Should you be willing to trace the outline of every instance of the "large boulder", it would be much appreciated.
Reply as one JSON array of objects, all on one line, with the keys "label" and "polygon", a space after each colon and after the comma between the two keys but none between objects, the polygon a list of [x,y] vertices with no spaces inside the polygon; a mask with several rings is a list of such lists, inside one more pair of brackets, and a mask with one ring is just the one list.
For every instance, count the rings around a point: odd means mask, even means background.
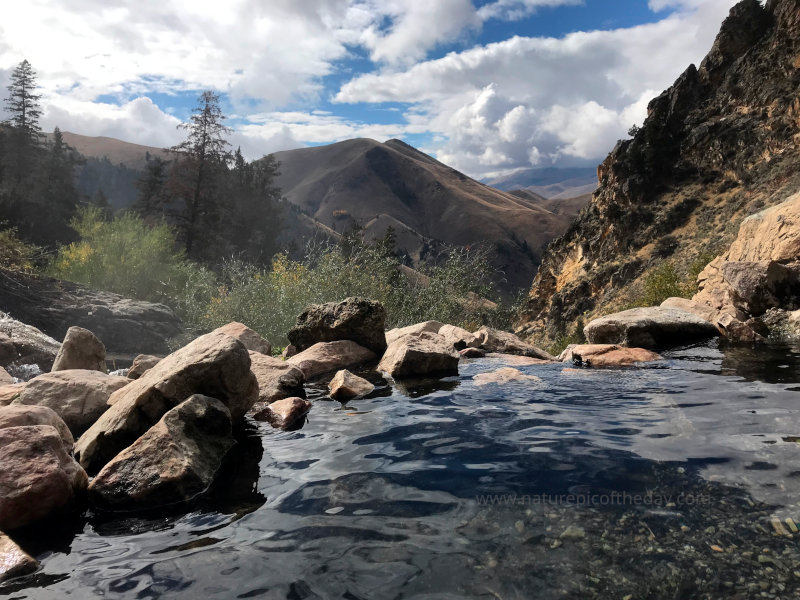
[{"label": "large boulder", "polygon": [[39,563],[32,557],[23,550],[10,538],[0,530],[0,583],[13,578],[27,575],[36,571],[39,567]]},{"label": "large boulder", "polygon": [[479,339],[472,333],[462,328],[450,324],[442,326],[438,331],[438,334],[443,336],[445,339],[455,350],[460,351],[469,348],[477,348],[481,345]]},{"label": "large boulder", "polygon": [[669,298],[659,305],[663,308],[672,308],[686,311],[708,321],[715,326],[721,335],[732,341],[741,342],[757,342],[764,341],[763,337],[752,328],[748,322],[743,322],[727,312],[715,309],[708,305],[696,301],[683,298]]},{"label": "large boulder", "polygon": [[388,347],[377,368],[393,378],[418,377],[430,375],[458,375],[459,354],[453,350],[452,345],[442,336],[437,333],[424,332],[416,335],[406,335],[396,340]]},{"label": "large boulder", "polygon": [[43,406],[33,406],[11,405],[0,408],[0,429],[40,425],[53,427],[58,433],[62,440],[66,452],[71,454],[74,443],[74,436],[61,417],[53,409]]},{"label": "large boulder", "polygon": [[231,416],[226,406],[218,400],[200,395],[194,395],[164,414],[162,418],[143,435],[104,466],[88,487],[91,502],[104,509],[123,510],[150,508],[188,501],[205,492],[212,483],[226,454],[235,443],[232,433]]},{"label": "large boulder", "polygon": [[258,412],[253,416],[256,420],[269,422],[273,427],[283,429],[292,429],[301,424],[302,420],[311,408],[311,403],[304,399],[297,397],[293,397],[276,401],[270,405],[266,405]]},{"label": "large boulder", "polygon": [[113,376],[94,370],[73,369],[42,374],[28,382],[21,394],[12,404],[16,405],[41,406],[50,408],[61,417],[76,437],[88,429],[108,408],[108,401],[111,395],[131,382],[125,377]]},{"label": "large boulder", "polygon": [[194,394],[203,394],[221,400],[229,409],[234,423],[239,423],[258,398],[258,384],[250,369],[250,356],[245,347],[237,340],[224,333],[212,332],[199,338],[165,358],[143,376],[111,395],[109,399],[110,408],[76,442],[75,453],[81,464],[92,474],[97,472],[110,460],[153,426],[166,412]]},{"label": "large boulder", "polygon": [[320,342],[301,352],[291,357],[286,362],[298,367],[303,373],[307,381],[325,373],[374,361],[378,358],[374,352],[361,346],[356,342],[348,340],[330,342]]},{"label": "large boulder", "polygon": [[70,456],[64,446],[64,441],[55,427],[44,425],[0,428],[0,519],[0,529],[7,531],[12,530],[50,516],[74,509],[80,502],[85,492],[88,481],[86,473]]},{"label": "large boulder", "polygon": [[102,342],[89,330],[74,326],[68,329],[53,365],[51,371],[55,372],[59,371],[77,369],[107,372],[106,363],[106,349]]},{"label": "large boulder", "polygon": [[[117,294],[88,288],[81,285],[52,278],[7,271],[0,268],[0,295],[3,310],[7,311],[17,319],[35,326],[50,336],[62,340],[70,326],[80,326],[93,332],[103,341],[108,352],[131,355],[142,352],[157,354],[169,353],[169,341],[185,331],[185,326],[170,308],[164,305],[126,298]],[[48,365],[40,365],[43,371],[50,371],[53,362]]]},{"label": "large boulder", "polygon": [[387,345],[391,344],[398,339],[407,335],[416,335],[425,332],[438,333],[444,324],[438,321],[427,321],[403,327],[390,330],[385,333]]},{"label": "large boulder", "polygon": [[23,382],[24,383],[8,384],[0,386],[0,407],[6,406],[10,404],[20,396],[27,384]]},{"label": "large boulder", "polygon": [[375,386],[365,379],[357,376],[347,370],[340,370],[328,384],[329,396],[334,399],[343,401],[368,395],[374,391]]},{"label": "large boulder", "polygon": [[691,313],[679,309],[656,307],[646,307],[627,310],[593,320],[583,329],[589,344],[613,344],[632,347],[655,348],[672,345],[677,345],[714,337],[719,335],[717,328],[707,321]]},{"label": "large boulder", "polygon": [[0,313],[0,366],[6,367],[14,375],[14,368],[22,365],[33,364],[37,365],[41,371],[50,371],[60,348],[60,343],[36,328],[16,320],[4,313]]},{"label": "large boulder", "polygon": [[638,363],[662,360],[661,356],[651,351],[641,348],[632,348],[609,344],[584,345],[570,345],[558,358],[563,362],[571,362],[580,366],[591,367],[610,367],[629,366]]},{"label": "large boulder", "polygon": [[268,404],[289,397],[305,395],[303,387],[305,377],[302,370],[294,364],[256,352],[250,352],[251,362],[251,369],[255,376],[259,386],[258,401],[251,410],[262,410],[261,404]]},{"label": "large boulder", "polygon": [[255,352],[270,356],[272,352],[272,347],[271,343],[259,334],[242,323],[236,322],[231,322],[215,330],[229,335],[240,341],[248,351]]},{"label": "large boulder", "polygon": [[483,326],[474,333],[478,343],[478,347],[492,353],[515,354],[550,361],[555,360],[552,356],[546,352],[532,345],[525,342],[515,335],[511,333]]},{"label": "large boulder", "polygon": [[288,334],[288,339],[301,352],[320,342],[331,342],[343,340],[350,340],[378,354],[382,353],[387,346],[384,330],[386,318],[386,311],[381,303],[363,298],[351,297],[337,303],[328,303],[309,306],[298,318],[295,326]]},{"label": "large boulder", "polygon": [[132,380],[138,379],[148,371],[157,365],[163,358],[159,356],[144,354],[139,354],[134,359],[127,373],[127,377]]}]

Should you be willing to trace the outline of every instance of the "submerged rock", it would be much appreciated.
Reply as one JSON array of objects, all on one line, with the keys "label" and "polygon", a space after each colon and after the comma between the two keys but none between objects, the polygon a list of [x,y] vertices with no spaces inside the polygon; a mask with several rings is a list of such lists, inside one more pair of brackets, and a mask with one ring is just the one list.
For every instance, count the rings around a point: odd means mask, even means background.
[{"label": "submerged rock", "polygon": [[415,377],[435,374],[440,375],[458,375],[459,354],[455,352],[445,338],[437,333],[424,332],[417,335],[408,335],[398,338],[388,347],[377,368],[380,371],[385,373],[394,378]]},{"label": "submerged rock", "polygon": [[165,413],[163,417],[143,435],[104,466],[89,486],[90,500],[96,505],[105,509],[126,510],[157,507],[188,501],[205,492],[212,483],[226,454],[234,445],[230,413],[225,405],[216,399],[196,394]]},{"label": "submerged rock", "polygon": [[16,320],[4,313],[0,313],[0,366],[11,367],[34,363],[43,371],[50,371],[60,348],[60,343],[36,328]]},{"label": "submerged rock", "polygon": [[127,377],[132,380],[138,379],[148,371],[157,365],[161,361],[163,357],[153,355],[139,354],[134,359],[127,373]]},{"label": "submerged rock", "polygon": [[65,336],[60,349],[56,357],[51,372],[76,369],[99,371],[107,373],[106,360],[106,349],[102,342],[89,330],[74,326],[69,328]]},{"label": "submerged rock", "polygon": [[357,376],[347,370],[340,370],[334,377],[328,385],[329,393],[330,397],[337,400],[345,400],[365,396],[373,392],[376,387],[367,380]]},{"label": "submerged rock", "polygon": [[478,374],[473,377],[475,384],[479,386],[487,385],[492,383],[500,385],[513,382],[518,383],[541,383],[542,381],[539,377],[531,375],[527,375],[517,369],[509,367],[504,367],[491,372]]},{"label": "submerged rock", "polygon": [[304,396],[303,385],[305,381],[305,376],[300,368],[286,361],[264,355],[260,353],[250,351],[251,369],[255,376],[259,386],[258,403],[252,409],[259,410],[258,404],[265,403],[268,404],[278,400],[294,396]]},{"label": "submerged rock", "polygon": [[216,329],[215,331],[225,333],[239,340],[245,347],[248,351],[255,352],[270,356],[272,352],[272,347],[271,343],[259,334],[242,323],[236,322],[232,322]]},{"label": "submerged rock", "polygon": [[483,326],[474,333],[477,339],[480,348],[493,353],[516,354],[551,361],[554,359],[550,354],[532,345],[525,342],[515,335],[507,332]]},{"label": "submerged rock", "polygon": [[23,550],[10,538],[0,530],[0,583],[16,577],[27,575],[36,571],[39,567],[39,563],[32,557]]},{"label": "submerged rock", "polygon": [[571,362],[582,366],[593,367],[628,366],[638,363],[662,360],[661,356],[646,349],[625,347],[609,344],[596,344],[592,345],[570,345],[558,358],[563,362]]},{"label": "submerged rock", "polygon": [[350,340],[378,354],[383,352],[387,345],[384,331],[386,316],[386,311],[381,303],[364,298],[350,297],[340,302],[311,305],[298,317],[295,327],[288,333],[288,340],[301,352],[320,342],[331,342],[343,340]]},{"label": "submerged rock", "polygon": [[54,427],[62,440],[66,452],[71,454],[74,443],[74,436],[61,417],[53,409],[43,406],[33,406],[12,405],[0,408],[0,429],[39,425]]},{"label": "submerged rock", "polygon": [[388,331],[385,334],[387,345],[391,344],[398,339],[407,335],[416,335],[424,332],[437,333],[444,325],[443,323],[436,321],[427,321],[400,328],[396,328]]},{"label": "submerged rock", "polygon": [[0,502],[0,528],[7,531],[15,529],[52,515],[73,509],[83,497],[88,481],[86,473],[70,456],[65,448],[64,441],[56,428],[48,425],[32,425],[0,429]]},{"label": "submerged rock", "polygon": [[28,382],[20,396],[12,404],[45,406],[55,411],[64,421],[75,436],[79,435],[95,423],[108,408],[108,401],[112,393],[131,383],[127,378],[107,375],[96,370],[71,369],[44,374],[37,377]]},{"label": "submerged rock", "polygon": [[290,358],[286,362],[296,366],[303,372],[305,379],[309,380],[321,374],[344,368],[351,367],[376,360],[377,356],[374,352],[361,346],[357,342],[346,340],[330,342],[320,342]]},{"label": "submerged rock", "polygon": [[253,416],[256,420],[269,422],[274,428],[289,429],[294,428],[305,416],[311,408],[311,403],[301,398],[294,397],[280,400],[266,406],[260,411]]},{"label": "submerged rock", "polygon": [[691,342],[720,335],[717,328],[706,320],[686,311],[671,308],[649,307],[631,309],[593,320],[583,329],[589,344],[614,344],[632,347],[654,348]]},{"label": "submerged rock", "polygon": [[234,424],[240,421],[258,398],[258,384],[250,369],[250,354],[239,341],[223,333],[213,332],[200,337],[167,357],[140,378],[114,393],[109,400],[110,408],[77,440],[75,453],[81,464],[91,473],[96,473],[109,461],[143,434],[169,410],[194,394],[202,394],[217,398],[229,408]]}]

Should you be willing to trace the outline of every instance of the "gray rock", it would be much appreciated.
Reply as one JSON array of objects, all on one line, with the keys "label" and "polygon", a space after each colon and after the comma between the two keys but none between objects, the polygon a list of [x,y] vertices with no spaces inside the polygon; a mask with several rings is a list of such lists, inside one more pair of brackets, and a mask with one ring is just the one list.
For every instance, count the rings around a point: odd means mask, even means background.
[{"label": "gray rock", "polygon": [[53,372],[73,369],[92,370],[106,373],[106,349],[102,342],[89,330],[74,326],[68,329],[52,367]]},{"label": "gray rock", "polygon": [[0,532],[0,583],[16,577],[27,575],[36,571],[39,567],[39,563],[18,546],[14,541],[2,532]]},{"label": "gray rock", "polygon": [[451,325],[444,325],[438,330],[438,334],[443,336],[446,340],[455,350],[460,351],[466,348],[478,348],[480,345],[480,340],[472,333],[462,328]]},{"label": "gray rock", "polygon": [[217,398],[229,408],[234,424],[240,421],[258,398],[258,384],[250,369],[249,353],[239,341],[225,334],[213,332],[200,337],[162,360],[159,364],[140,378],[114,393],[109,400],[110,408],[76,441],[75,454],[81,464],[91,473],[96,473],[109,461],[143,434],[167,412],[195,393]]},{"label": "gray rock", "polygon": [[127,510],[158,507],[188,501],[205,492],[213,482],[225,455],[236,444],[233,438],[230,412],[221,401],[201,395],[194,395],[164,414],[162,418],[143,435],[104,466],[88,487],[91,503],[106,509]]},{"label": "gray rock", "polygon": [[15,368],[22,365],[35,364],[44,372],[50,371],[61,344],[35,327],[16,320],[4,313],[0,312],[0,365],[7,368],[13,375]]},{"label": "gray rock", "polygon": [[163,357],[153,355],[139,354],[134,359],[127,373],[127,377],[132,380],[138,379],[148,371],[157,365],[161,361]]},{"label": "gray rock", "polygon": [[656,348],[685,343],[718,336],[719,332],[715,326],[704,319],[686,311],[672,308],[650,307],[631,309],[593,320],[583,329],[589,344],[614,344],[624,346],[647,348]]},{"label": "gray rock", "polygon": [[551,361],[555,359],[546,352],[532,345],[525,342],[515,335],[511,333],[483,326],[474,333],[478,343],[478,347],[488,352],[494,353],[513,354],[531,357]]},{"label": "gray rock", "polygon": [[386,315],[384,307],[378,302],[363,298],[351,297],[337,303],[329,303],[309,306],[298,318],[295,326],[288,334],[288,340],[301,352],[320,342],[331,342],[345,340],[350,340],[378,354],[382,353],[387,346],[384,330]]},{"label": "gray rock", "polygon": [[454,375],[458,373],[459,354],[453,350],[452,345],[442,336],[436,333],[424,332],[416,335],[406,335],[396,340],[388,347],[377,368],[380,371],[385,373],[394,378],[420,377],[430,375]]},{"label": "gray rock", "polygon": [[368,395],[374,391],[375,386],[367,380],[357,376],[347,370],[339,370],[328,385],[329,393],[330,397],[337,400],[347,400]]},{"label": "gray rock", "polygon": [[109,407],[108,402],[111,394],[130,383],[128,378],[108,375],[95,370],[70,369],[41,375],[29,381],[18,399],[14,400],[13,405],[41,406],[50,408],[60,416],[75,436],[80,435],[96,422]]},{"label": "gray rock", "polygon": [[352,367],[376,360],[378,356],[373,352],[350,340],[327,342],[320,342],[290,358],[286,362],[296,366],[302,371],[307,381],[325,373],[345,368]]},{"label": "gray rock", "polygon": [[283,429],[291,429],[302,423],[302,420],[311,408],[311,403],[301,398],[295,397],[279,400],[265,407],[253,416],[256,420],[269,422],[273,427]]},{"label": "gray rock", "polygon": [[438,321],[426,321],[400,328],[396,328],[388,331],[385,334],[387,344],[391,344],[401,337],[408,335],[415,335],[424,332],[438,333],[441,328],[445,325]]},{"label": "gray rock", "polygon": [[257,352],[250,352],[251,364],[251,370],[255,375],[259,388],[258,401],[252,410],[262,410],[261,404],[268,404],[286,398],[296,396],[305,397],[303,386],[306,378],[300,368],[289,362],[267,356]]},{"label": "gray rock", "polygon": [[0,521],[1,530],[10,531],[50,516],[73,510],[83,498],[88,482],[87,474],[70,456],[64,446],[63,440],[56,428],[48,425],[32,425],[0,429]]}]

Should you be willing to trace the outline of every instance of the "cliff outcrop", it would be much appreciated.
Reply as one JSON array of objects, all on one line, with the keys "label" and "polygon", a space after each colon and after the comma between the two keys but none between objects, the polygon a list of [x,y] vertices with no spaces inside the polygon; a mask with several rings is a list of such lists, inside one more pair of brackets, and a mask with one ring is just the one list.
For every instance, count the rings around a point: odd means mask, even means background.
[{"label": "cliff outcrop", "polygon": [[800,187],[800,1],[772,0],[763,6],[756,0],[744,0],[733,7],[708,55],[697,68],[691,64],[670,88],[649,103],[647,119],[631,139],[620,141],[598,169],[600,187],[568,231],[548,247],[518,323],[517,332],[540,342],[551,342],[577,328],[580,320],[635,304],[643,276],[667,260],[688,272],[692,263],[705,259],[701,267],[728,249],[745,217],[783,201]]}]

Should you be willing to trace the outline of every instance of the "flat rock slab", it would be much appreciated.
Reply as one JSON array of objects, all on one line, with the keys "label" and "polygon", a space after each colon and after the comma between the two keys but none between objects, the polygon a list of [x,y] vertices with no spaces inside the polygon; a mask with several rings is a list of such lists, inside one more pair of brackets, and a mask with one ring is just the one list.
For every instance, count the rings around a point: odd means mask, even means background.
[{"label": "flat rock slab", "polygon": [[368,395],[374,391],[375,386],[365,379],[357,376],[347,370],[339,370],[331,381],[328,386],[330,397],[337,400],[347,400]]},{"label": "flat rock slab", "polygon": [[27,575],[36,571],[39,567],[39,563],[18,546],[14,541],[5,534],[0,531],[0,583],[16,577]]},{"label": "flat rock slab", "polygon": [[250,369],[250,356],[245,347],[237,340],[224,333],[213,332],[200,337],[161,361],[143,376],[111,395],[109,399],[110,408],[76,442],[75,453],[82,465],[92,474],[96,473],[108,462],[142,435],[167,412],[194,394],[200,394],[219,399],[229,408],[234,423],[240,422],[258,398],[258,384]]},{"label": "flat rock slab", "polygon": [[255,414],[254,418],[259,421],[269,422],[273,427],[286,430],[295,428],[302,423],[302,420],[309,411],[311,407],[311,403],[304,399],[295,397],[279,400],[269,405],[265,405],[262,410]]},{"label": "flat rock slab", "polygon": [[672,308],[650,307],[631,309],[593,320],[583,329],[589,344],[614,344],[623,346],[647,348],[656,348],[682,344],[718,336],[719,332],[715,326],[704,319],[686,311]]},{"label": "flat rock slab", "polygon": [[340,302],[311,305],[297,318],[296,325],[287,335],[291,343],[301,352],[320,342],[331,342],[345,340],[350,340],[378,354],[383,352],[387,345],[384,331],[386,318],[386,311],[381,303],[364,298],[350,297]]},{"label": "flat rock slab", "polygon": [[55,427],[45,425],[0,428],[0,529],[9,531],[50,516],[74,509],[84,495],[88,482],[87,474],[70,456],[64,446],[64,442]]},{"label": "flat rock slab", "polygon": [[251,369],[255,376],[259,386],[258,403],[264,403],[268,404],[282,399],[297,396],[301,397],[305,396],[303,385],[305,381],[305,376],[302,370],[292,363],[251,351],[250,355],[251,361]]},{"label": "flat rock slab", "polygon": [[387,374],[393,378],[401,378],[418,377],[430,375],[458,375],[459,354],[453,350],[452,345],[442,336],[437,333],[424,332],[416,335],[408,335],[398,338],[388,347],[377,368],[380,371]]},{"label": "flat rock slab", "polygon": [[62,440],[66,453],[71,454],[74,443],[74,438],[66,424],[54,410],[44,406],[33,406],[11,405],[0,408],[0,430],[12,427],[18,427],[39,425],[48,426],[55,428]]},{"label": "flat rock slab", "polygon": [[438,333],[441,328],[445,326],[443,323],[436,321],[427,321],[400,328],[397,328],[387,331],[385,335],[388,346],[398,339],[407,335],[414,335],[425,332]]},{"label": "flat rock slab", "polygon": [[362,364],[376,360],[377,356],[374,352],[350,340],[329,342],[320,342],[292,357],[285,362],[296,366],[302,371],[307,381],[325,373]]},{"label": "flat rock slab", "polygon": [[559,358],[564,362],[570,362],[580,366],[593,367],[609,367],[630,366],[638,363],[658,361],[663,359],[659,354],[642,348],[621,347],[617,345],[602,344],[594,345],[573,345],[568,347]]},{"label": "flat rock slab", "polygon": [[234,444],[230,413],[225,405],[218,400],[200,395],[194,395],[169,411],[143,435],[103,467],[89,487],[90,500],[101,508],[119,510],[150,508],[189,501],[206,491],[212,483],[222,464],[223,458]]},{"label": "flat rock slab", "polygon": [[255,352],[270,356],[272,352],[272,344],[255,331],[240,322],[231,322],[215,330],[229,335],[240,341],[248,351]]},{"label": "flat rock slab", "polygon": [[514,334],[484,326],[477,330],[474,334],[477,339],[480,348],[488,352],[521,355],[551,361],[555,358],[546,352],[522,340]]},{"label": "flat rock slab", "polygon": [[541,365],[550,364],[556,360],[554,359],[543,359],[520,355],[499,353],[488,353],[484,356],[491,359],[500,360],[507,365],[520,366]]},{"label": "flat rock slab", "polygon": [[126,377],[111,376],[96,370],[72,369],[43,374],[29,381],[20,395],[12,404],[35,406],[43,406],[54,410],[64,421],[74,435],[79,436],[98,420],[108,408],[108,400],[112,394],[130,383]]},{"label": "flat rock slab", "polygon": [[55,372],[74,369],[81,369],[107,372],[106,361],[106,349],[102,342],[90,331],[81,327],[73,326],[68,329],[55,360],[51,370]]},{"label": "flat rock slab", "polygon": [[533,383],[538,384],[542,382],[541,378],[531,375],[527,375],[517,369],[510,367],[506,367],[490,372],[476,375],[472,378],[476,385],[481,386],[492,384],[496,384],[501,385],[511,383]]}]

